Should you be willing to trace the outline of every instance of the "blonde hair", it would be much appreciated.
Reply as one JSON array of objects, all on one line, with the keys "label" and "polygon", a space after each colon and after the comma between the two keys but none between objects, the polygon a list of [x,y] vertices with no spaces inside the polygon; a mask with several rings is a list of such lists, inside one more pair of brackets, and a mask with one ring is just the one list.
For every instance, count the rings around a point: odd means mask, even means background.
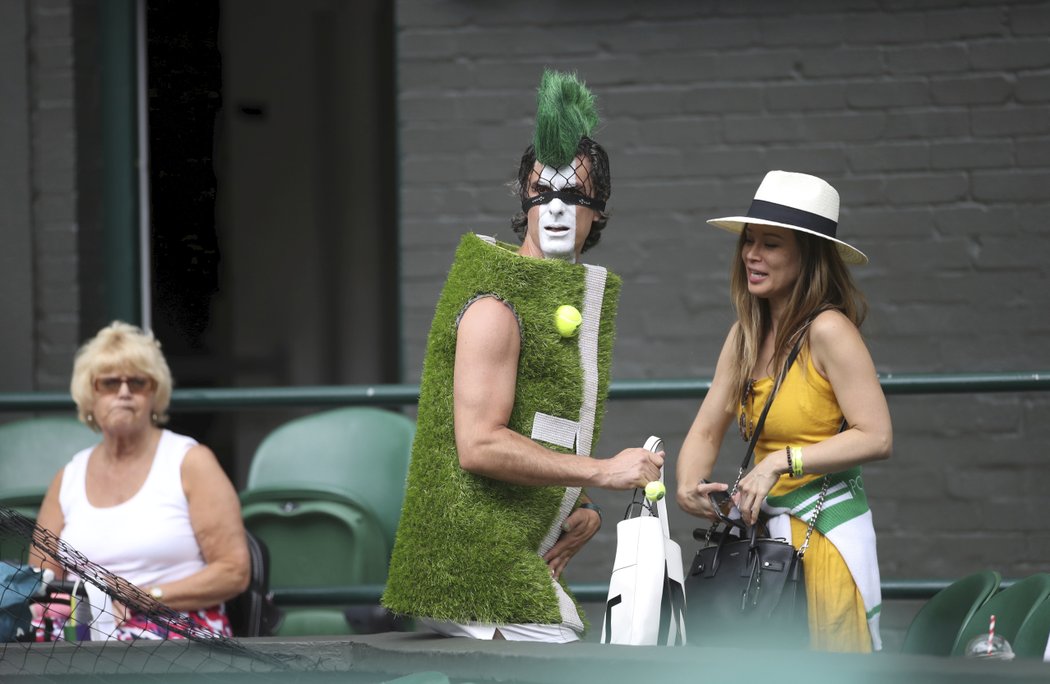
[{"label": "blonde hair", "polygon": [[[771,366],[774,370],[774,380],[779,383],[779,373],[796,341],[806,347],[808,326],[822,310],[837,309],[859,328],[867,314],[867,304],[862,292],[857,288],[847,267],[833,242],[804,232],[792,230],[799,248],[800,270],[775,338]],[[772,324],[768,301],[751,295],[747,285],[747,273],[742,257],[746,236],[746,225],[740,234],[731,268],[730,284],[731,298],[738,315],[735,362],[732,368],[731,386],[737,388],[727,409],[734,413],[757,362],[762,338],[771,330]]]},{"label": "blonde hair", "polygon": [[161,350],[161,345],[151,332],[147,332],[136,326],[119,321],[114,321],[81,346],[76,353],[70,387],[70,392],[77,406],[79,419],[94,430],[100,429],[90,417],[94,403],[94,381],[100,375],[107,372],[130,370],[146,375],[156,383],[153,398],[154,425],[164,425],[168,420],[167,411],[169,407],[173,383],[170,370]]}]

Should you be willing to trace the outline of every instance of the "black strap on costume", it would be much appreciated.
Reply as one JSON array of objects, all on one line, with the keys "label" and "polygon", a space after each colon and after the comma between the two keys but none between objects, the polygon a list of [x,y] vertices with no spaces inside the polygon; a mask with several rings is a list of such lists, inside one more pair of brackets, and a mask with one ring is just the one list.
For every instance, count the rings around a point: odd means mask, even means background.
[{"label": "black strap on costume", "polygon": [[601,200],[587,196],[575,191],[568,190],[552,191],[543,192],[531,197],[522,199],[522,208],[523,212],[527,213],[531,207],[548,203],[554,199],[558,199],[567,204],[582,206],[600,212],[605,210],[605,202]]}]

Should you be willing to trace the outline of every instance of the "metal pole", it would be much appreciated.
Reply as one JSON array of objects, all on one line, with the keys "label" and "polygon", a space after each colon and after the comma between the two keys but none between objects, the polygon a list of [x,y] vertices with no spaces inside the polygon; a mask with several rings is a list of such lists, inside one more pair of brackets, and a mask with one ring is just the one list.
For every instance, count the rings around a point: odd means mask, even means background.
[{"label": "metal pole", "polygon": [[151,202],[148,85],[148,52],[146,0],[136,0],[136,85],[135,100],[137,108],[138,190],[139,292],[141,308],[140,326],[147,331],[152,328],[151,253]]},{"label": "metal pole", "polygon": [[135,72],[135,0],[108,0],[100,4],[100,23],[103,165],[103,239],[106,258],[105,283],[106,317],[140,324],[138,263],[139,257],[136,199],[138,191],[134,167],[136,163]]}]

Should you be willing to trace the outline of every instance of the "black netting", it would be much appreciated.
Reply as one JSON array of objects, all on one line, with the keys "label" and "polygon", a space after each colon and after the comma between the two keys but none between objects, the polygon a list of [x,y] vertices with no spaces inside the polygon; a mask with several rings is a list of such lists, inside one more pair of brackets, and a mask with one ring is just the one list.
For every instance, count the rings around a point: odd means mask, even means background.
[{"label": "black netting", "polygon": [[[194,617],[168,607],[120,577],[94,563],[53,534],[18,512],[0,505],[0,679],[12,675],[32,675],[60,681],[67,675],[88,675],[104,680],[114,675],[131,674],[147,678],[189,673],[204,677],[241,673],[276,681],[287,680],[277,674],[314,669],[306,657],[253,649],[238,640],[216,634]],[[52,572],[36,567],[44,554],[80,580],[54,580]]]}]

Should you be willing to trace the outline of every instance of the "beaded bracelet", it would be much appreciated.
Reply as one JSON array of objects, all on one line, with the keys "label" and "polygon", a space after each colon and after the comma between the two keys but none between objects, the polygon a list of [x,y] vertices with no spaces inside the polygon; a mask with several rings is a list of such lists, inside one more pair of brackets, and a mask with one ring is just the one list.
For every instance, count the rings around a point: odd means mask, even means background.
[{"label": "beaded bracelet", "polygon": [[792,455],[792,449],[790,446],[786,446],[785,449],[786,453],[787,469],[787,475],[791,478],[795,478],[794,471],[794,467]]},{"label": "beaded bracelet", "polygon": [[602,516],[601,509],[597,505],[592,502],[584,502],[580,504],[579,508],[584,509],[592,510],[596,512],[599,516],[599,523],[602,524]]}]

